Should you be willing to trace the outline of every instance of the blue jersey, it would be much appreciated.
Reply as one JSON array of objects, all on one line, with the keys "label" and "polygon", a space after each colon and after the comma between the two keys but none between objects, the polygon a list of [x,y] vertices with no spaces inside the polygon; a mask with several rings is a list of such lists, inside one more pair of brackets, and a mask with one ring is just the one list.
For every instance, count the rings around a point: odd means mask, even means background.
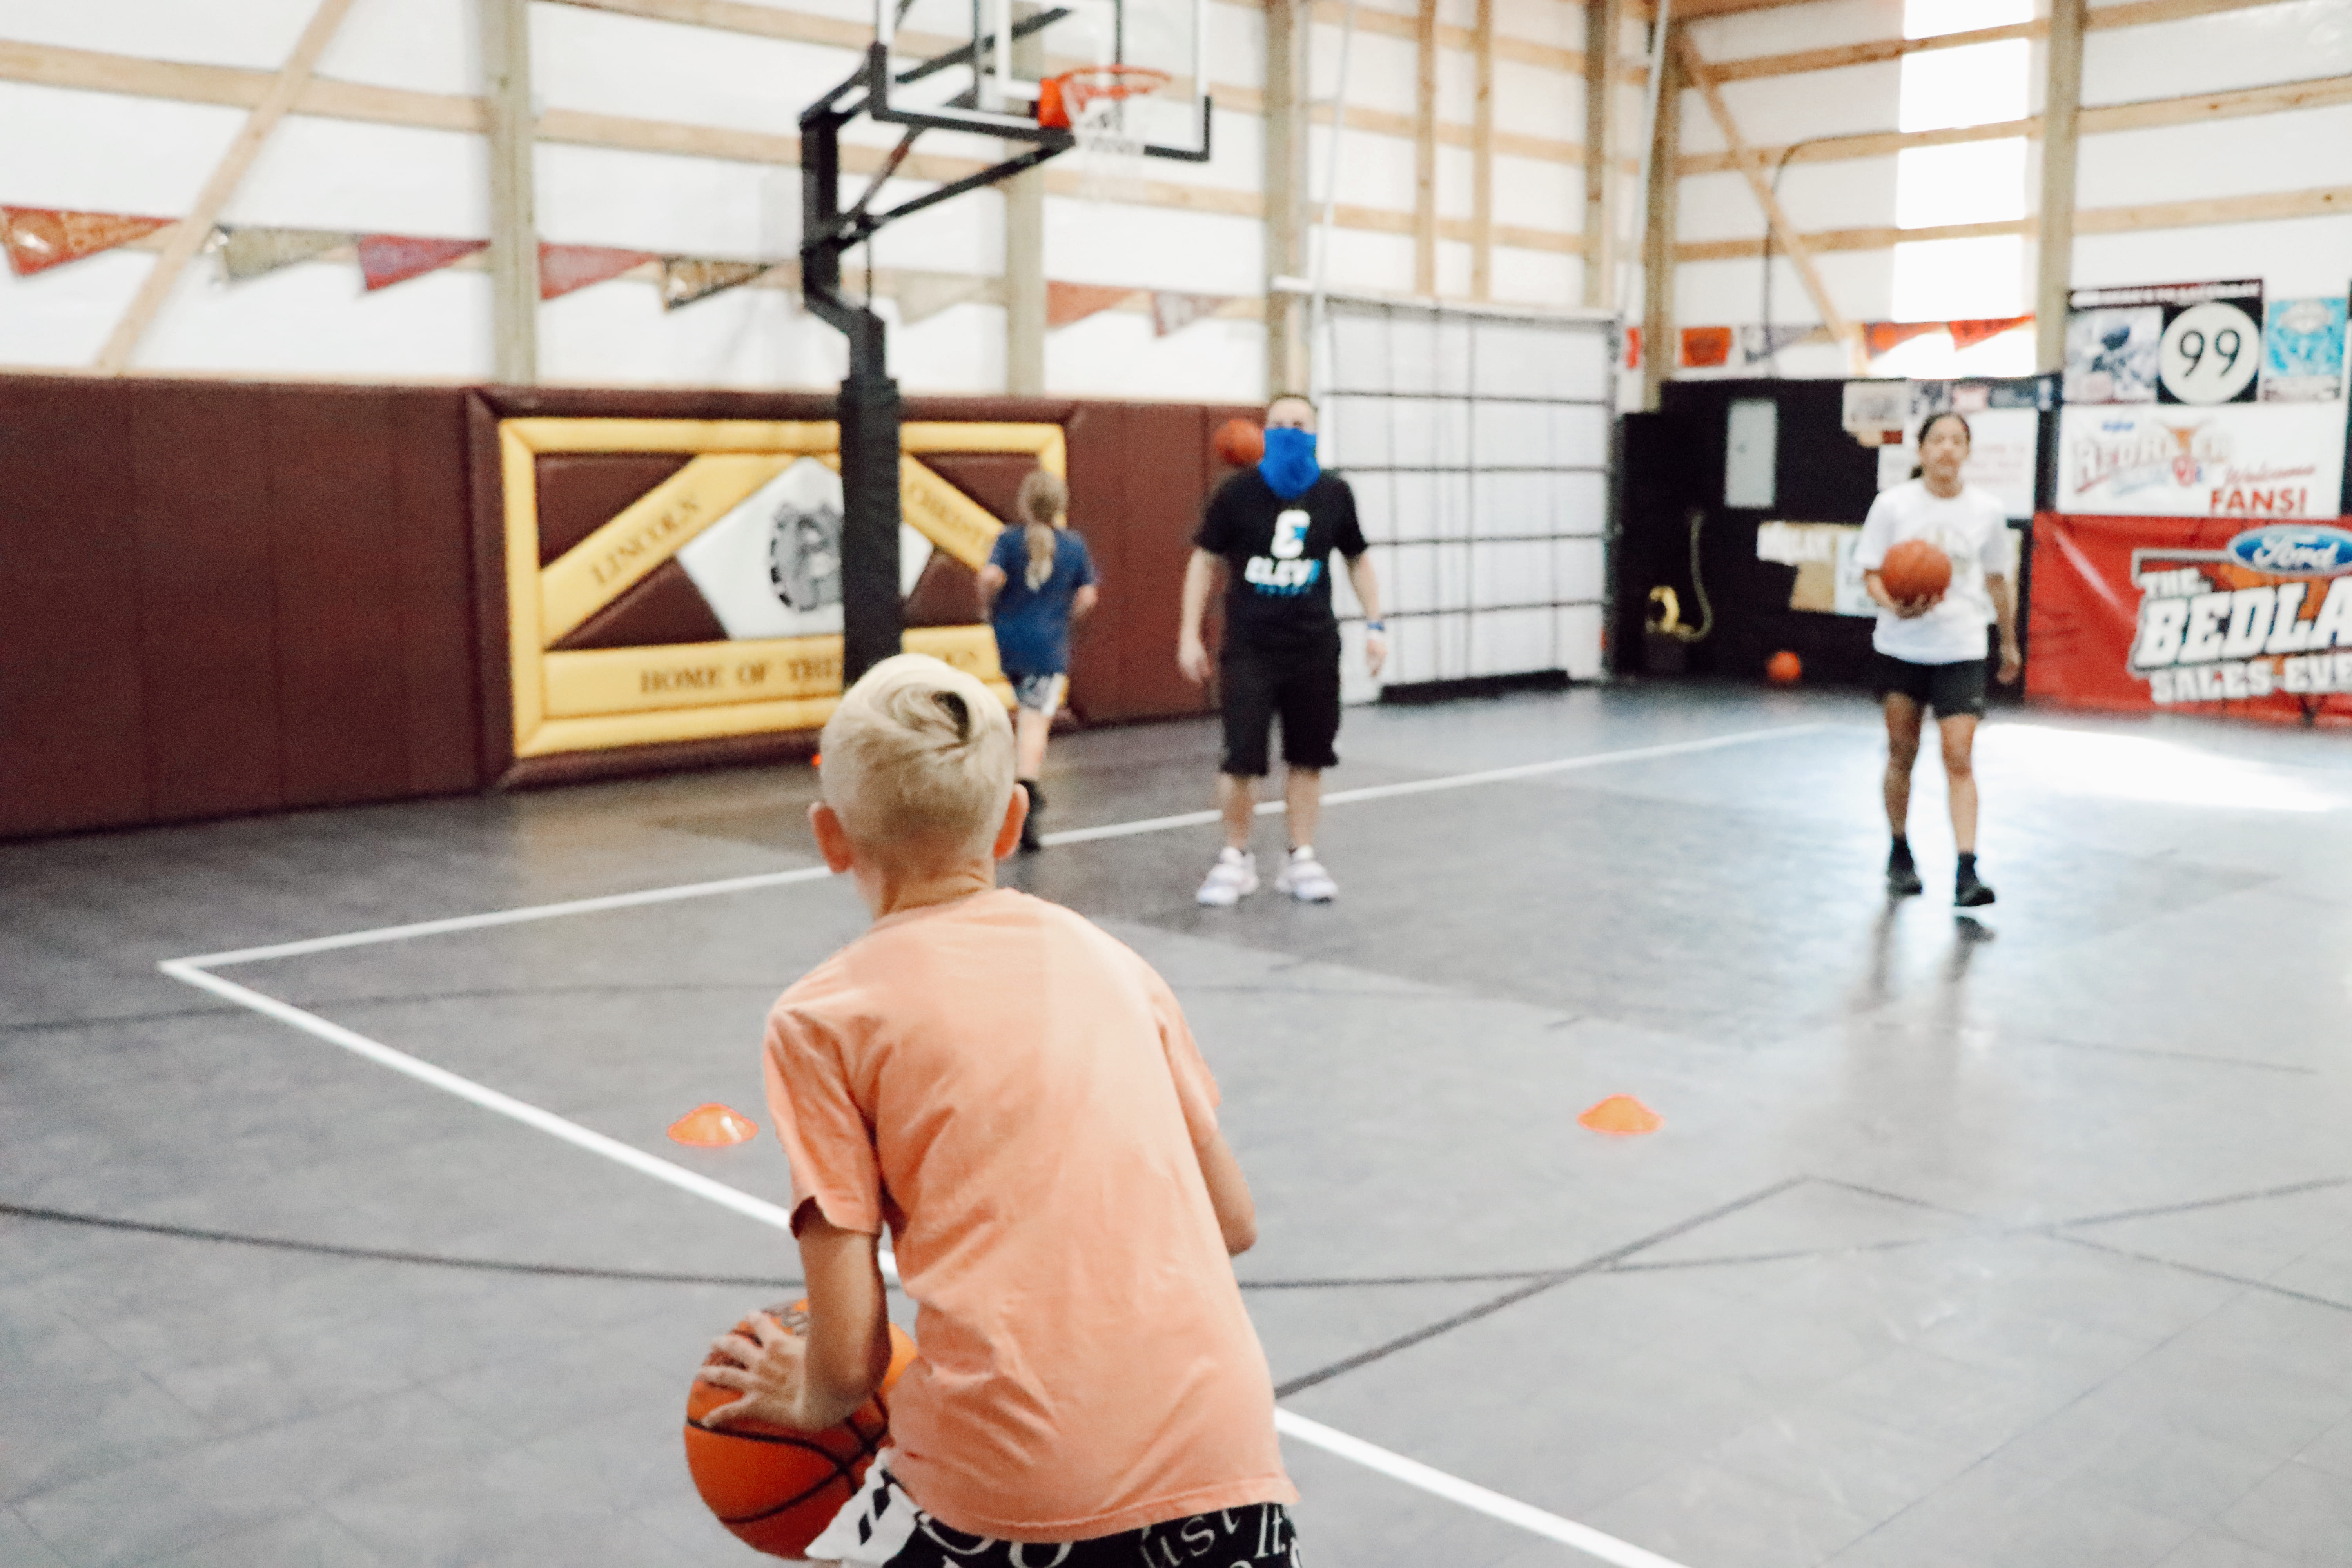
[{"label": "blue jersey", "polygon": [[1026,527],[1018,525],[1003,528],[992,547],[989,562],[1003,573],[1007,581],[995,599],[992,616],[1003,669],[1009,675],[1066,674],[1069,661],[1069,632],[1073,601],[1078,590],[1097,581],[1090,556],[1083,539],[1066,529],[1055,530],[1053,571],[1040,588],[1032,590],[1027,584],[1029,555]]}]

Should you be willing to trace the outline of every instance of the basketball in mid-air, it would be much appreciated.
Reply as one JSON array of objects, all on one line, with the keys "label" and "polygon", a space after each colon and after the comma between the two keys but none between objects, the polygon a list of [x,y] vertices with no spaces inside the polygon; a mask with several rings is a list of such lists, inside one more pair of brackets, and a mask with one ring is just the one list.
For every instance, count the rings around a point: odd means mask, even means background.
[{"label": "basketball in mid-air", "polygon": [[1899,603],[1941,596],[1950,584],[1951,566],[1948,554],[1931,542],[1915,539],[1900,542],[1888,550],[1878,574],[1888,595]]},{"label": "basketball in mid-air", "polygon": [[1256,464],[1264,457],[1265,440],[1262,427],[1245,419],[1237,417],[1225,421],[1216,431],[1213,444],[1216,455],[1223,463],[1232,468],[1245,468]]},{"label": "basketball in mid-air", "polygon": [[1801,658],[1792,651],[1784,649],[1774,654],[1766,665],[1766,676],[1775,684],[1793,684],[1801,678],[1802,667]]},{"label": "basketball in mid-air", "polygon": [[[907,1332],[891,1324],[891,1363],[877,1394],[838,1426],[820,1433],[804,1433],[755,1420],[716,1428],[703,1426],[703,1417],[741,1397],[739,1391],[698,1380],[690,1385],[684,1432],[688,1463],[698,1493],[722,1523],[743,1542],[771,1555],[797,1559],[844,1505],[855,1496],[876,1453],[884,1446],[887,1434],[887,1399],[917,1352]],[[807,1318],[805,1300],[767,1310],[792,1332],[805,1336]],[[725,1360],[715,1349],[702,1364],[719,1364]],[[749,1321],[736,1324],[736,1331],[751,1335]]]}]

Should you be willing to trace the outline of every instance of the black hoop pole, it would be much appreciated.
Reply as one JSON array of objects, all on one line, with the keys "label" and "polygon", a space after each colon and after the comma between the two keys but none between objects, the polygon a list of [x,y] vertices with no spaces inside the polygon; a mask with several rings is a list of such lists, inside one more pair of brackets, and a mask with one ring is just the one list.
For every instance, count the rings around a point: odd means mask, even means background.
[{"label": "black hoop pole", "polygon": [[[886,323],[866,304],[854,301],[841,291],[844,216],[840,203],[840,130],[847,118],[835,96],[813,106],[802,118],[803,194],[803,296],[812,311],[844,333],[848,348],[848,374],[842,384],[838,412],[844,507],[842,533],[843,683],[845,689],[875,665],[901,651],[903,632],[899,538],[902,519],[899,485],[901,397],[887,371]],[[881,93],[888,68],[887,54],[878,44],[868,51],[869,92]]]}]

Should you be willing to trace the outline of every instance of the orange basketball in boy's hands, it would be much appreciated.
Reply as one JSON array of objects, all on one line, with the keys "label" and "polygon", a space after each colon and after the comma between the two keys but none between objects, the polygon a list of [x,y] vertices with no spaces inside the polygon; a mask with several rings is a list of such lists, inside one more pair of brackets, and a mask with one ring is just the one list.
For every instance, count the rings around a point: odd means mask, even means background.
[{"label": "orange basketball in boy's hands", "polygon": [[1263,429],[1245,419],[1236,417],[1226,421],[1216,431],[1213,443],[1216,457],[1228,467],[1244,468],[1255,465],[1263,458],[1265,443]]},{"label": "orange basketball in boy's hands", "polygon": [[1930,542],[1914,539],[1898,542],[1888,551],[1878,574],[1888,596],[1901,604],[1922,598],[1937,599],[1949,586],[1952,564],[1945,552]]},{"label": "orange basketball in boy's hands", "polygon": [[[754,1419],[710,1428],[703,1418],[742,1397],[739,1391],[698,1380],[690,1386],[684,1433],[688,1467],[699,1495],[723,1524],[745,1543],[772,1555],[796,1559],[856,1492],[887,1436],[887,1399],[917,1352],[911,1337],[891,1324],[891,1362],[877,1394],[840,1425],[820,1433],[803,1433]],[[806,1336],[806,1301],[766,1310],[793,1333]],[[702,1364],[723,1364],[727,1359],[714,1349]],[[751,1336],[749,1321],[737,1323],[735,1331]]]}]

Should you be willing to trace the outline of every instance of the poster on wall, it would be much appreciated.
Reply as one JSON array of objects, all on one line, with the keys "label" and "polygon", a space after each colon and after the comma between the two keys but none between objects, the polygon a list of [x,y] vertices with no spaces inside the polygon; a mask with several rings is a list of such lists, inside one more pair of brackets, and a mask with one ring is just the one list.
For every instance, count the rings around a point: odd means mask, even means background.
[{"label": "poster on wall", "polygon": [[2200,405],[2254,401],[2263,356],[2263,283],[2258,279],[2076,289],[2070,294],[2065,340],[2064,393],[2069,405],[2158,403]]},{"label": "poster on wall", "polygon": [[2343,403],[2229,405],[2204,408],[2068,406],[2062,412],[2055,507],[2060,512],[2195,517],[2285,518],[2333,517],[2340,508],[2347,416]]},{"label": "poster on wall", "polygon": [[2001,503],[2005,516],[2022,521],[2035,511],[2041,413],[2053,399],[2055,389],[2045,378],[1992,381],[1920,381],[1912,383],[1901,444],[1880,447],[1877,487],[1882,492],[1913,478],[1919,464],[1918,437],[1927,420],[1944,412],[1959,413],[1970,425],[1970,454],[1962,469],[1962,482],[1988,491]]},{"label": "poster on wall", "polygon": [[2028,695],[2064,705],[2126,711],[2181,709],[2278,721],[2352,721],[2352,531],[2333,522],[2260,523],[2157,517],[2085,517],[2045,514],[2037,519]]},{"label": "poster on wall", "polygon": [[2343,398],[2347,305],[2345,297],[2272,300],[2269,305],[2259,395],[2263,402],[2333,402]]}]

